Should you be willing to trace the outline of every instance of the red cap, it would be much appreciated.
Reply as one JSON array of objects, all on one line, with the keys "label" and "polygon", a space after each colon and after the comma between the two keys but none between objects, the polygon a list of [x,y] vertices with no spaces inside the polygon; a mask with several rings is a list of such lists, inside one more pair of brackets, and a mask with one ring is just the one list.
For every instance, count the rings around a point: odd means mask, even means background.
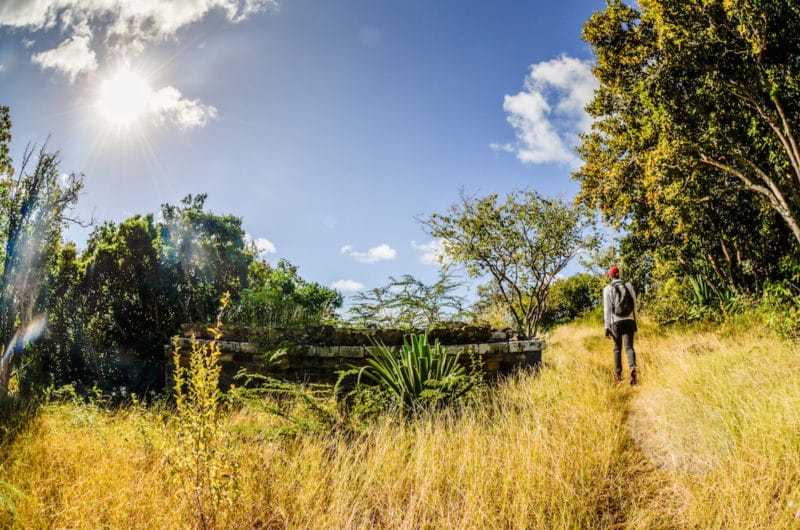
[{"label": "red cap", "polygon": [[607,272],[607,275],[610,277],[615,277],[618,275],[619,271],[619,270],[616,266],[612,266]]}]

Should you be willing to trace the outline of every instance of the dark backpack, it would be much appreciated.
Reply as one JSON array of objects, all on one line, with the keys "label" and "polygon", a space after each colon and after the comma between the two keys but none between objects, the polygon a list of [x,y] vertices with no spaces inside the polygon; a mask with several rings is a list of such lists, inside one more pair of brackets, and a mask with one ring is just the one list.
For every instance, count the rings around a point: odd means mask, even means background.
[{"label": "dark backpack", "polygon": [[612,312],[619,317],[628,317],[634,312],[634,302],[633,297],[624,283],[620,281],[616,281],[611,284],[612,288]]}]

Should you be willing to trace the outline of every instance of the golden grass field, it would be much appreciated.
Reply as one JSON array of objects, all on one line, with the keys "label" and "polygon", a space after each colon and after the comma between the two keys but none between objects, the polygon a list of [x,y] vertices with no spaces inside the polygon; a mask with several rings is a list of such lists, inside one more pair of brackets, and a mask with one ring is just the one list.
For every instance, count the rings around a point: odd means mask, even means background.
[{"label": "golden grass field", "polygon": [[[522,373],[486,390],[465,410],[402,421],[388,414],[357,434],[340,429],[276,437],[282,418],[246,406],[226,415],[223,426],[229,446],[221,455],[234,465],[233,488],[214,516],[218,528],[398,529],[629,528],[800,528],[800,370],[795,346],[758,330],[741,327],[659,327],[645,323],[636,338],[641,385],[613,384],[611,343],[603,338],[601,326],[579,323],[560,327],[549,336],[544,367],[537,373]],[[0,527],[27,529],[165,529],[198,527],[197,510],[176,482],[169,456],[174,450],[174,417],[167,408],[137,405],[108,410],[96,404],[64,403],[41,406],[31,420],[15,427],[0,453],[0,496],[16,506],[0,505]]]}]

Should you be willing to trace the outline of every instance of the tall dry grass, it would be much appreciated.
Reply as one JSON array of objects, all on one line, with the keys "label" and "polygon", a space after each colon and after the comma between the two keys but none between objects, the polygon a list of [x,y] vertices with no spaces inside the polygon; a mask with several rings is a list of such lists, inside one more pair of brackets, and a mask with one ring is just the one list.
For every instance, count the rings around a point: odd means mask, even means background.
[{"label": "tall dry grass", "polygon": [[673,329],[666,333],[652,333],[640,342],[646,363],[646,382],[631,404],[631,433],[643,452],[667,473],[677,502],[670,510],[675,525],[692,528],[799,528],[800,502],[800,373],[796,344],[776,339],[757,328],[727,327],[707,329]]},{"label": "tall dry grass", "polygon": [[[642,384],[636,388],[612,383],[611,346],[595,325],[576,324],[560,328],[550,337],[545,366],[538,374],[524,373],[486,391],[472,406],[402,422],[389,414],[358,435],[338,430],[285,437],[274,436],[283,419],[251,408],[239,408],[226,418],[238,470],[238,501],[223,518],[230,528],[789,528],[797,526],[789,501],[799,501],[800,447],[797,406],[800,392],[792,345],[764,336],[721,329],[659,329],[645,324],[636,339]],[[0,525],[15,528],[191,528],[191,508],[173,487],[165,455],[174,440],[170,410],[137,406],[111,411],[92,405],[61,405],[44,406],[22,434],[6,445],[0,458],[0,478],[24,491],[13,518],[6,510]]]}]

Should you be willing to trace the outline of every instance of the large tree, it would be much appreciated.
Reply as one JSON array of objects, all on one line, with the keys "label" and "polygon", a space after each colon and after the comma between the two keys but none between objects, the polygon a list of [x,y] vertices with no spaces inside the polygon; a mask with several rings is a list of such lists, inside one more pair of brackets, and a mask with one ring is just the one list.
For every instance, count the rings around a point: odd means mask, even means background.
[{"label": "large tree", "polygon": [[182,322],[212,321],[217,311],[220,295],[228,291],[236,302],[241,290],[247,286],[248,272],[253,256],[246,246],[241,218],[231,215],[218,215],[205,210],[206,194],[187,195],[181,202],[181,206],[163,204],[161,213],[164,221],[159,224],[159,234],[163,276],[168,277],[177,291],[181,313],[179,317]]},{"label": "large tree", "polygon": [[584,137],[579,150],[585,165],[575,174],[583,186],[578,200],[599,208],[608,222],[636,231],[638,240],[666,259],[677,256],[682,265],[700,259],[692,267],[706,270],[728,285],[745,288],[774,271],[777,257],[800,239],[800,158],[795,133],[800,123],[800,9],[794,0],[640,0],[640,11],[617,0],[610,0],[605,10],[594,15],[585,25],[584,37],[593,47],[598,59],[594,72],[601,85],[587,111],[595,118],[592,132]]},{"label": "large tree", "polygon": [[550,285],[580,250],[596,245],[592,221],[583,205],[573,206],[560,199],[544,198],[533,190],[517,191],[508,194],[501,204],[496,194],[481,198],[467,196],[462,192],[458,203],[451,206],[447,213],[432,215],[422,222],[432,236],[443,240],[445,253],[453,262],[463,265],[470,276],[476,278],[489,277],[505,307],[512,317],[518,331],[525,336],[531,337],[535,335],[546,306]]},{"label": "large tree", "polygon": [[2,267],[0,271],[0,340],[5,351],[0,358],[0,392],[6,393],[11,375],[25,342],[33,333],[31,326],[40,328],[35,317],[40,310],[40,289],[46,276],[48,261],[58,247],[63,226],[68,220],[70,208],[76,203],[82,184],[82,178],[74,174],[64,177],[59,169],[59,154],[46,150],[46,145],[37,152],[32,148],[26,149],[19,171],[14,171],[8,152],[11,124],[9,107],[0,107],[0,208],[0,239]]}]

